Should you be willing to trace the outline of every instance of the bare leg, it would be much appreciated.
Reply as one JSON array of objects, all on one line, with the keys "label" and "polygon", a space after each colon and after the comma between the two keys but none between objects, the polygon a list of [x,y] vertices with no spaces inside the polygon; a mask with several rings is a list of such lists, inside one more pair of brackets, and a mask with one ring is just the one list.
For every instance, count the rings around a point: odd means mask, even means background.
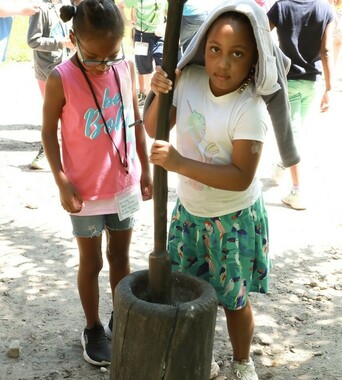
[{"label": "bare leg", "polygon": [[101,246],[102,236],[97,237],[87,238],[78,237],[76,238],[79,250],[79,255],[78,286],[79,293],[86,320],[86,327],[90,329],[93,327],[96,322],[100,323],[99,310],[99,290],[98,277],[103,265]]},{"label": "bare leg", "polygon": [[149,74],[145,74],[144,76],[144,80],[146,89],[146,93],[148,93],[150,90],[150,85],[153,73]]},{"label": "bare leg", "polygon": [[145,83],[144,76],[145,75],[137,74],[138,76],[138,80],[139,92],[142,93],[146,93]]},{"label": "bare leg", "polygon": [[243,309],[232,311],[224,309],[226,315],[227,323],[227,327],[233,350],[233,360],[236,361],[249,360],[250,354],[250,349],[254,331],[254,319],[253,312],[250,301],[248,300],[247,305]]},{"label": "bare leg", "polygon": [[145,75],[138,74],[138,80],[139,92],[146,94],[148,94],[150,90],[150,84],[152,77],[152,73],[150,74],[143,74]]},{"label": "bare leg", "polygon": [[122,279],[130,273],[129,251],[130,243],[131,243],[132,229],[122,231],[115,231],[107,230],[107,247],[106,251],[107,259],[109,264],[110,278],[110,284],[112,292],[112,297],[114,302],[114,295],[115,289],[117,285],[120,281]]},{"label": "bare leg", "polygon": [[292,180],[292,184],[294,187],[298,187],[299,185],[299,164],[297,164],[290,167],[290,171]]}]

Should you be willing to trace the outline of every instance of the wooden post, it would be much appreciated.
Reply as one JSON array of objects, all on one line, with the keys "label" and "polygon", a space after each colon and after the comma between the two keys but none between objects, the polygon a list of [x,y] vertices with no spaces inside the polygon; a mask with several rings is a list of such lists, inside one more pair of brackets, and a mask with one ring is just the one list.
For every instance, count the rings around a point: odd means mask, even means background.
[{"label": "wooden post", "polygon": [[[167,234],[167,204],[168,192],[167,173],[161,166],[155,166],[153,175],[154,189],[154,250],[149,257],[149,280],[150,296],[151,302],[163,304],[170,304],[171,300],[171,262],[166,248]],[[167,19],[163,52],[163,61],[162,66],[170,79],[174,82],[175,78],[175,70],[177,65],[180,29],[181,21],[185,0],[169,0]],[[170,113],[173,95],[173,90],[166,94],[160,94],[159,99],[157,121],[156,139],[168,141],[169,137]]]},{"label": "wooden post", "polygon": [[[171,264],[166,245],[167,237],[167,172],[159,166],[154,166],[154,250],[149,257],[149,270],[134,272],[120,281],[115,290],[112,339],[111,380],[144,380],[148,379],[159,380],[208,380],[210,376],[212,352],[215,330],[217,307],[217,297],[214,289],[208,282],[187,274],[171,271]],[[168,15],[163,56],[163,68],[174,82],[178,53],[179,33],[183,7],[185,0],[169,0]],[[168,141],[170,116],[173,93],[159,95],[158,124],[156,138]]]}]

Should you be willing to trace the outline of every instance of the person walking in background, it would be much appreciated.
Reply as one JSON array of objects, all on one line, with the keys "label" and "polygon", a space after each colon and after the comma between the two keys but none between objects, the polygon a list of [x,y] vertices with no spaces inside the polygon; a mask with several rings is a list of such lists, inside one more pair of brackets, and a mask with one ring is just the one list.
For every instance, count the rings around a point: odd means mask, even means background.
[{"label": "person walking in background", "polygon": [[195,34],[199,28],[203,23],[207,17],[209,11],[215,7],[215,2],[213,5],[212,1],[204,0],[187,0],[184,5],[180,29],[180,41],[179,43],[181,51],[181,55],[183,55],[186,48]]},{"label": "person walking in background", "polygon": [[[308,0],[302,1],[278,0],[271,8],[267,14],[269,19],[271,29],[276,28],[280,48],[291,60],[291,67],[287,76],[288,82],[288,94],[290,103],[293,132],[296,138],[297,145],[300,146],[300,133],[303,126],[307,124],[314,107],[319,105],[321,112],[326,112],[329,108],[330,91],[332,86],[333,59],[332,55],[333,35],[333,10],[327,0]],[[290,167],[292,187],[289,193],[280,200],[284,203],[297,210],[307,209],[307,203],[302,191],[299,169],[299,163]],[[279,179],[284,171],[281,164],[277,164],[274,179]],[[318,98],[321,89],[321,77],[324,73],[325,87],[319,104]]]},{"label": "person walking in background", "polygon": [[[63,23],[59,16],[59,11],[62,5],[71,5],[70,0],[44,0],[38,13],[30,17],[29,22],[29,26],[27,36],[27,43],[33,50],[33,56],[35,75],[43,98],[44,96],[46,79],[51,70],[65,59],[66,59],[69,52],[74,50],[74,46],[70,40],[69,35],[69,28],[67,24]],[[43,148],[41,145],[38,153],[30,165],[31,169],[45,169],[47,165]]]},{"label": "person walking in background", "polygon": [[[109,342],[99,315],[99,286],[98,277],[103,265],[102,250],[102,235],[105,230],[107,240],[106,254],[109,265],[109,278],[113,298],[117,283],[130,272],[129,251],[135,212],[138,208],[141,195],[144,201],[152,197],[152,183],[144,130],[138,122],[140,117],[136,94],[134,64],[125,59],[122,43],[124,32],[124,22],[118,7],[110,0],[84,0],[77,6],[61,6],[61,19],[66,22],[72,20],[71,40],[77,49],[76,54],[51,70],[46,83],[43,112],[42,138],[44,149],[60,194],[61,205],[70,215],[71,220],[79,251],[78,289],[86,320],[86,326],[81,335],[84,359],[94,365],[109,365],[111,352]],[[57,133],[59,120],[61,132],[61,152]]]},{"label": "person walking in background", "polygon": [[136,19],[134,41],[134,50],[137,73],[145,78],[139,80],[140,86],[144,85],[145,88],[140,87],[138,95],[139,106],[143,106],[146,98],[146,94],[150,91],[150,81],[155,65],[161,66],[162,60],[164,42],[165,22],[167,0],[121,0],[118,4],[121,9],[134,7]]},{"label": "person walking in background", "polygon": [[[137,71],[138,87],[138,102],[139,106],[143,106],[145,101],[146,88],[149,88],[149,84],[145,85],[145,75],[139,74]],[[132,7],[131,10],[131,20],[130,18],[131,26],[131,33],[133,46],[134,48],[135,40],[135,34],[136,30],[135,27],[137,20],[136,15],[136,11],[134,7]]]},{"label": "person walking in background", "polygon": [[[253,0],[233,0],[221,4],[210,13],[191,42],[178,66],[183,71],[176,85],[171,111],[170,128],[177,126],[177,151],[168,141],[156,140],[151,147],[150,162],[178,174],[177,194],[178,198],[172,214],[168,240],[168,250],[174,270],[185,272],[206,280],[214,286],[220,303],[224,308],[229,336],[233,349],[233,357],[229,379],[258,380],[250,350],[254,327],[254,319],[249,293],[253,291],[267,293],[270,265],[268,227],[268,219],[263,200],[261,187],[256,175],[267,130],[271,123],[265,102],[260,95],[273,94],[278,90],[276,62],[268,58],[273,55],[273,44],[266,14]],[[157,68],[151,82],[151,88],[155,96],[145,113],[145,127],[150,137],[155,138],[159,95],[170,91],[173,85],[162,68]],[[219,366],[213,360],[210,379],[218,375]]]},{"label": "person walking in background", "polygon": [[[184,4],[182,17],[180,31],[180,52],[179,56],[181,57],[195,34],[199,28],[206,19],[209,12],[217,6],[223,0],[187,0]],[[255,0],[266,12],[269,7],[269,0]]]},{"label": "person walking in background", "polygon": [[329,0],[329,1],[334,9],[335,13],[334,14],[335,23],[334,24],[334,68],[336,73],[336,69],[337,70],[339,62],[342,44],[342,0]]},{"label": "person walking in background", "polygon": [[27,0],[0,0],[0,62],[5,62],[6,58],[7,51],[9,39],[12,27],[13,19],[14,16],[30,16],[38,12],[41,2],[39,1],[34,2]]}]

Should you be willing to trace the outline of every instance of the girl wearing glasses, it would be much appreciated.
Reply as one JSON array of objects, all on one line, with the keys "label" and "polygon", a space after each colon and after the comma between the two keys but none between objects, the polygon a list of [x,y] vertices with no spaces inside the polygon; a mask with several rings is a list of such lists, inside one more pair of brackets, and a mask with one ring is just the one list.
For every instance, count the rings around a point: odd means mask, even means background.
[{"label": "girl wearing glasses", "polygon": [[[103,265],[101,248],[103,230],[107,234],[106,251],[112,295],[118,282],[130,272],[129,250],[134,220],[133,216],[139,205],[140,199],[146,200],[152,197],[152,183],[149,167],[144,129],[134,121],[141,120],[136,96],[134,64],[125,60],[122,44],[124,23],[120,12],[111,0],[85,0],[78,6],[62,6],[61,17],[64,22],[71,20],[73,25],[70,38],[77,50],[74,56],[59,65],[51,72],[47,80],[43,112],[42,140],[49,164],[60,193],[61,205],[70,215],[79,250],[78,289],[86,320],[86,326],[81,336],[84,360],[95,365],[108,365],[110,361],[110,345],[99,316],[99,290],[98,277]],[[61,130],[61,154],[57,134],[59,121]],[[108,327],[110,332],[111,320]]]}]

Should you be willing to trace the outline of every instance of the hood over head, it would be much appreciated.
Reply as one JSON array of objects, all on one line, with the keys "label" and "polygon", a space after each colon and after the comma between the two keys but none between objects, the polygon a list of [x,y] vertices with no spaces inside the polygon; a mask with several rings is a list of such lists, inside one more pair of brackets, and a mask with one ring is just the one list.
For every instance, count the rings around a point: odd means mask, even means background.
[{"label": "hood over head", "polygon": [[277,82],[278,76],[276,59],[274,50],[278,50],[277,54],[281,56],[286,70],[290,68],[290,60],[280,50],[273,41],[270,30],[268,18],[263,9],[257,4],[255,0],[225,0],[210,12],[206,20],[200,27],[187,48],[177,67],[181,69],[190,64],[196,64],[204,66],[204,54],[207,31],[216,19],[222,14],[231,11],[242,13],[248,17],[251,23],[256,40],[258,55],[258,59],[255,70],[255,87],[257,95],[269,95],[279,90],[280,86]]}]

